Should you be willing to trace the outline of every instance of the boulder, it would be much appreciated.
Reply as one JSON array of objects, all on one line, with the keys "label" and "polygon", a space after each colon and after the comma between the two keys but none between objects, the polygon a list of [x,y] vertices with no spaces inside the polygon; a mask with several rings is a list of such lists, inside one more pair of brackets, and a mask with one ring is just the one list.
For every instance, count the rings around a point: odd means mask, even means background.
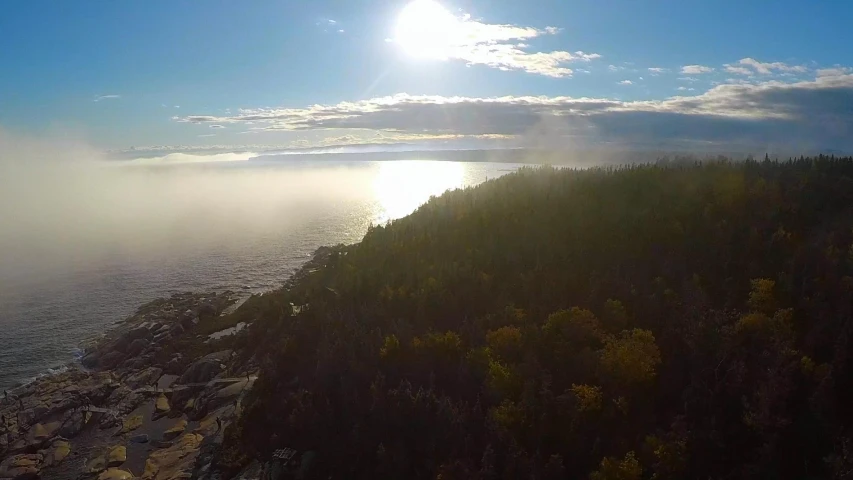
[{"label": "boulder", "polygon": [[140,435],[135,435],[129,438],[130,443],[148,443],[150,437],[146,434],[138,434]]},{"label": "boulder", "polygon": [[101,473],[98,477],[98,480],[130,480],[135,477],[133,474],[127,471],[116,468],[109,468]]},{"label": "boulder", "polygon": [[114,408],[119,415],[125,415],[132,412],[146,401],[147,397],[143,392],[131,392],[117,404]]},{"label": "boulder", "polygon": [[142,415],[136,415],[129,417],[125,418],[122,423],[122,428],[118,434],[124,434],[134,430],[138,428],[142,425],[143,421]]},{"label": "boulder", "polygon": [[208,302],[202,302],[198,308],[198,316],[215,316],[217,313],[217,309],[212,303]]},{"label": "boulder", "polygon": [[80,360],[82,365],[87,368],[95,368],[98,364],[100,359],[101,353],[97,351],[93,351],[88,353]]},{"label": "boulder", "polygon": [[255,379],[247,380],[246,378],[224,387],[215,392],[212,396],[207,399],[205,406],[209,411],[214,410],[224,405],[236,402],[240,395],[250,390],[254,383]]},{"label": "boulder", "polygon": [[79,434],[83,429],[86,423],[86,416],[84,411],[71,411],[66,413],[65,417],[63,418],[61,426],[58,431],[58,434],[67,438],[72,438]]},{"label": "boulder", "polygon": [[159,379],[162,374],[162,369],[157,367],[150,367],[129,376],[123,380],[130,388],[136,389],[152,385]]},{"label": "boulder", "polygon": [[111,406],[115,406],[122,402],[126,397],[132,393],[132,389],[125,385],[121,385],[111,392],[109,396],[105,401],[106,405]]},{"label": "boulder", "polygon": [[34,417],[34,413],[32,409],[26,409],[18,411],[17,416],[17,423],[20,427],[20,425],[32,425],[35,421]]},{"label": "boulder", "polygon": [[234,405],[228,405],[213,412],[201,419],[198,425],[193,432],[200,434],[206,437],[222,433],[221,429],[226,427],[234,417],[236,409]]},{"label": "boulder", "polygon": [[43,460],[43,456],[39,454],[22,454],[20,455],[14,455],[5,459],[0,465],[0,478],[18,480],[34,479],[38,478]]},{"label": "boulder", "polygon": [[191,433],[181,436],[176,443],[170,447],[152,452],[147,459],[141,479],[150,480],[185,478],[191,476],[194,464],[199,452],[199,448],[203,439],[201,435]]},{"label": "boulder", "polygon": [[192,363],[185,371],[178,380],[177,384],[200,383],[207,382],[215,377],[222,371],[222,363],[228,360],[231,356],[231,350],[223,350],[223,351],[212,353]]},{"label": "boulder", "polygon": [[113,447],[109,452],[107,458],[107,467],[116,467],[122,465],[127,459],[127,454],[126,447],[122,445],[118,445]]},{"label": "boulder", "polygon": [[49,422],[51,423],[44,424],[38,423],[32,426],[27,433],[24,449],[32,451],[41,447],[58,434],[61,424],[60,422]]},{"label": "boulder", "polygon": [[157,399],[155,405],[154,415],[159,416],[164,415],[170,411],[170,405],[168,400],[164,394],[160,394]]},{"label": "boulder", "polygon": [[113,350],[107,353],[100,357],[98,362],[98,366],[102,368],[108,369],[113,368],[120,364],[124,358],[124,354],[118,351]]},{"label": "boulder", "polygon": [[163,441],[169,441],[173,440],[181,435],[185,430],[187,426],[188,421],[181,419],[163,433]]},{"label": "boulder", "polygon": [[149,345],[150,342],[144,338],[139,338],[130,343],[126,351],[129,356],[134,357],[142,354]]},{"label": "boulder", "polygon": [[42,403],[37,405],[33,409],[33,418],[38,421],[42,420],[50,412],[50,408]]},{"label": "boulder", "polygon": [[69,454],[71,449],[71,445],[67,440],[56,439],[49,448],[39,453],[42,453],[44,460],[44,466],[46,467],[55,466],[61,463]]},{"label": "boulder", "polygon": [[86,462],[83,468],[83,474],[96,474],[102,472],[106,469],[106,458],[102,455],[100,455]]},{"label": "boulder", "polygon": [[99,429],[107,429],[116,427],[122,424],[121,420],[117,415],[109,414],[104,416],[99,425]]}]

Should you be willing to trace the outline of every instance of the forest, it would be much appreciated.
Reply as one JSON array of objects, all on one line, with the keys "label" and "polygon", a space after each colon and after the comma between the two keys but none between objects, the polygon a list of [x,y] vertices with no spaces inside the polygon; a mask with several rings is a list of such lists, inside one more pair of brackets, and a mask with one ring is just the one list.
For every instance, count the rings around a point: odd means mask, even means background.
[{"label": "forest", "polygon": [[852,478],[853,462],[853,159],[822,156],[784,161],[677,161],[579,170],[549,167],[527,168],[473,187],[436,196],[407,217],[370,228],[361,243],[319,249],[313,261],[281,289],[254,298],[239,311],[251,324],[239,341],[261,371],[239,421],[227,429],[218,467],[235,473],[252,459],[268,460],[276,449],[289,447],[318,459],[303,478],[368,479],[632,479]]}]

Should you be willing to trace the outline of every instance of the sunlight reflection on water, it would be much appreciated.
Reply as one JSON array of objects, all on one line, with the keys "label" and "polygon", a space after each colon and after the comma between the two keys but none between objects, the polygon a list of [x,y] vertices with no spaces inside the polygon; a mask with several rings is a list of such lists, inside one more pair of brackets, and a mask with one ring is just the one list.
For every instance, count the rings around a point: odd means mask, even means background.
[{"label": "sunlight reflection on water", "polygon": [[[466,184],[477,184],[474,171],[469,164],[454,162],[408,160],[380,163],[374,184],[374,191],[380,206],[377,223],[382,224],[392,219],[400,218],[412,212],[432,196],[437,196],[450,189],[460,188]],[[466,171],[469,175],[469,181],[465,183]]]}]

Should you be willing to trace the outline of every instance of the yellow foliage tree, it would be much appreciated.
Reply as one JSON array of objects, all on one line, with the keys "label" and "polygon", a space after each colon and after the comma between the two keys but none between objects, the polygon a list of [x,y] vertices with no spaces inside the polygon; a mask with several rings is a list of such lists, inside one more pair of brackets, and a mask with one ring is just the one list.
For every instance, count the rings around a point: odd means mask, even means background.
[{"label": "yellow foliage tree", "polygon": [[506,326],[486,333],[486,341],[490,350],[502,358],[509,359],[517,357],[520,353],[522,349],[522,335],[521,331],[518,327],[510,326]]},{"label": "yellow foliage tree", "polygon": [[654,378],[656,372],[656,368],[661,362],[660,352],[655,342],[654,335],[649,330],[634,329],[630,331],[624,331],[619,338],[609,338],[601,352],[601,367],[605,375],[616,380],[622,384],[628,385],[646,382]]},{"label": "yellow foliage tree", "polygon": [[770,316],[776,308],[776,304],[774,295],[775,281],[764,278],[760,278],[751,280],[751,289],[748,302],[749,308],[754,312],[763,313]]},{"label": "yellow foliage tree", "polygon": [[599,469],[590,474],[590,480],[639,480],[642,475],[642,468],[634,452],[630,450],[622,460],[614,457],[606,457],[601,461]]},{"label": "yellow foliage tree", "polygon": [[595,412],[600,410],[602,405],[602,392],[600,387],[592,385],[581,385],[573,384],[571,390],[577,402],[577,408],[578,412]]}]

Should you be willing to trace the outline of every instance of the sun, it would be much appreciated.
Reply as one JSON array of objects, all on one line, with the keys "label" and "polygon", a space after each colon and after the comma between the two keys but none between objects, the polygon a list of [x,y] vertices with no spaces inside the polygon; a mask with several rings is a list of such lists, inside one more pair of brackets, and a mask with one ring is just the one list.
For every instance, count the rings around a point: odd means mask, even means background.
[{"label": "sun", "polygon": [[410,55],[419,58],[445,59],[449,56],[460,30],[460,21],[440,4],[433,0],[414,0],[405,6],[399,15],[396,25],[394,41],[405,51]]}]

